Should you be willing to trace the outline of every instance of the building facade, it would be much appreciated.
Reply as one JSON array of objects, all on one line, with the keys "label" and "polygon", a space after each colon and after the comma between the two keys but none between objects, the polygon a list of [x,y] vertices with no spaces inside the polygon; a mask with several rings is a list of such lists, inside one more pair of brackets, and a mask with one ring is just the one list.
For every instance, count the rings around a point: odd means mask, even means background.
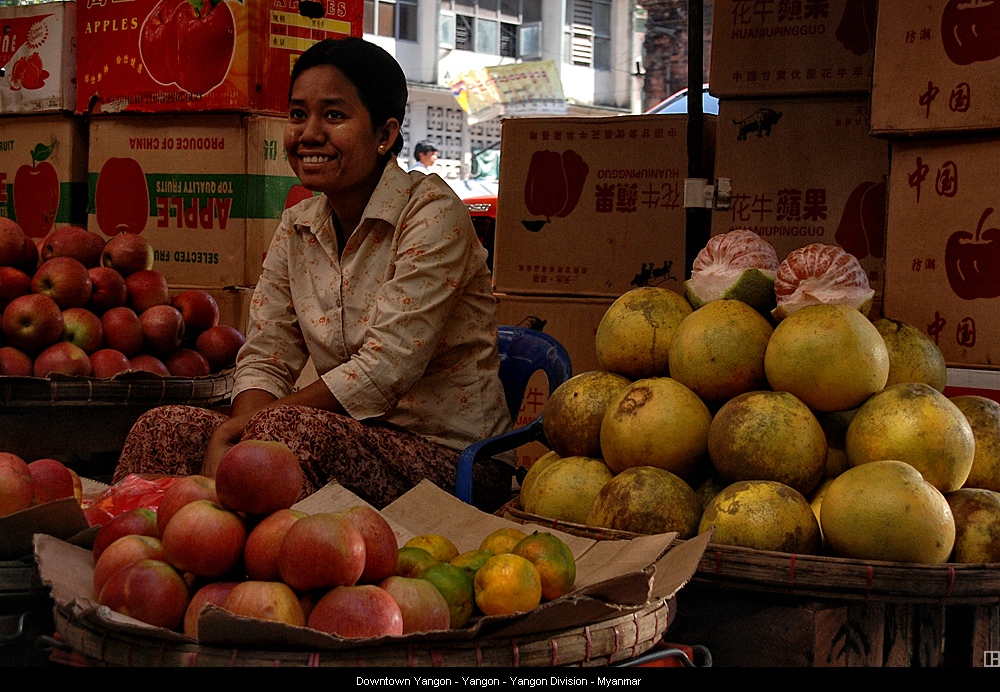
[{"label": "building facade", "polygon": [[411,164],[413,144],[424,139],[434,142],[439,149],[438,172],[448,180],[495,181],[499,164],[500,118],[469,124],[467,115],[451,92],[450,84],[467,70],[539,60],[552,60],[557,68],[570,115],[610,115],[639,111],[641,84],[638,74],[643,39],[635,36],[634,0],[366,0],[364,6],[364,36],[392,53],[404,68],[411,90],[404,130],[404,148],[399,159],[403,165]]}]

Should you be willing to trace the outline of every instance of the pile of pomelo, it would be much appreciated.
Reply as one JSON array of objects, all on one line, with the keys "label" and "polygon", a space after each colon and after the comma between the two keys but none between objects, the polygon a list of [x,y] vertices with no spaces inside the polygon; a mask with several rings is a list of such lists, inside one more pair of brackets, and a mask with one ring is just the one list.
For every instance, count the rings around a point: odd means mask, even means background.
[{"label": "pile of pomelo", "polygon": [[816,244],[797,250],[778,264],[770,245],[746,230],[714,237],[696,261],[684,295],[660,288],[640,288],[624,294],[609,308],[596,333],[596,353],[602,369],[577,375],[552,393],[544,413],[544,431],[551,450],[530,468],[520,490],[523,510],[559,520],[640,533],[675,531],[685,538],[714,527],[714,542],[767,550],[922,563],[1000,562],[1000,404],[981,397],[945,397],[946,364],[936,344],[917,328],[891,319],[867,317],[874,292],[856,259],[836,246]]}]

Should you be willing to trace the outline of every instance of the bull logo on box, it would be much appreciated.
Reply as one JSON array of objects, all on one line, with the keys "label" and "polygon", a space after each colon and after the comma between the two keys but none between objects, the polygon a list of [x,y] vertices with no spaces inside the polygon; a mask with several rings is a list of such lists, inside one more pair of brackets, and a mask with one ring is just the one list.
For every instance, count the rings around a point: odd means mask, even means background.
[{"label": "bull logo on box", "polygon": [[734,120],[733,123],[739,127],[736,139],[739,141],[747,140],[749,134],[756,133],[758,137],[770,136],[772,127],[781,119],[783,113],[767,108],[760,108],[742,120]]}]

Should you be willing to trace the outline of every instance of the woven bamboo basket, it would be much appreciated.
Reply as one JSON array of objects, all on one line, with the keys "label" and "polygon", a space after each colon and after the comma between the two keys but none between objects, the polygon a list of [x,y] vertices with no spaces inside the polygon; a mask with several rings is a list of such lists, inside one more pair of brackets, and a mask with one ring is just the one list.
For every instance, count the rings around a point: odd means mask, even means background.
[{"label": "woven bamboo basket", "polygon": [[326,667],[378,666],[383,667],[526,667],[549,666],[599,666],[635,658],[658,643],[674,618],[675,600],[659,599],[634,612],[586,626],[560,631],[506,638],[484,636],[470,639],[398,641],[388,637],[377,645],[363,644],[322,651],[270,651],[215,648],[144,636],[108,628],[94,609],[74,615],[68,608],[56,607],[54,612],[57,630],[65,646],[91,665],[141,667],[255,667],[259,666]]},{"label": "woven bamboo basket", "polygon": [[[1000,603],[1000,564],[946,564],[926,565],[773,552],[711,543],[703,555],[693,581],[731,589],[814,597],[827,599],[919,603],[984,605]],[[514,499],[502,508],[500,515],[513,521],[552,527],[571,534],[598,540],[635,538],[634,533],[558,521],[525,512]]]}]

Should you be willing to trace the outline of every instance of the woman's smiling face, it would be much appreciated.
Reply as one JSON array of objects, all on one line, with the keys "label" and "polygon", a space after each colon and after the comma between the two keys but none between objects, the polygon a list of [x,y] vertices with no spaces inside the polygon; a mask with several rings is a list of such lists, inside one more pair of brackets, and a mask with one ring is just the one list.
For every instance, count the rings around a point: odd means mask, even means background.
[{"label": "woman's smiling face", "polygon": [[399,126],[395,119],[378,128],[373,126],[370,115],[355,87],[336,67],[318,64],[303,71],[293,85],[284,140],[288,161],[303,186],[310,190],[325,193],[335,207],[340,203],[367,202],[381,175],[384,161],[383,154],[388,151],[397,135]]}]

